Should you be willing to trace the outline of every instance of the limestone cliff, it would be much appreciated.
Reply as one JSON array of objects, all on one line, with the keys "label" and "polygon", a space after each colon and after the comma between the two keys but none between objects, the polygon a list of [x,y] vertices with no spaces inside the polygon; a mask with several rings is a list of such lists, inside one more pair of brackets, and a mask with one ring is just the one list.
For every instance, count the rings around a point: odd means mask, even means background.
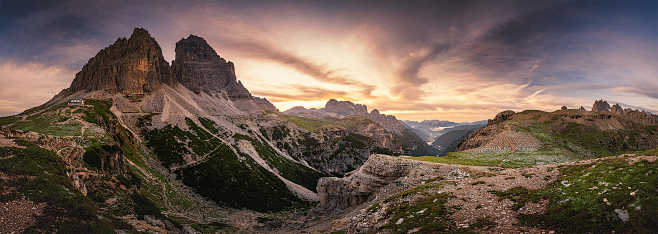
[{"label": "limestone cliff", "polygon": [[147,31],[141,28],[136,28],[128,39],[122,38],[118,39],[115,43],[100,51],[97,55],[90,59],[80,72],[77,73],[67,93],[74,93],[80,91],[108,91],[112,93],[120,93],[128,95],[149,93],[162,83],[172,83],[171,79],[169,67],[162,54],[161,49],[156,41]]},{"label": "limestone cliff", "polygon": [[225,91],[231,99],[250,98],[252,94],[237,80],[233,63],[220,57],[212,47],[202,38],[194,35],[190,35],[176,43],[176,57],[172,64],[172,72],[174,79],[196,93],[203,91],[208,93]]}]

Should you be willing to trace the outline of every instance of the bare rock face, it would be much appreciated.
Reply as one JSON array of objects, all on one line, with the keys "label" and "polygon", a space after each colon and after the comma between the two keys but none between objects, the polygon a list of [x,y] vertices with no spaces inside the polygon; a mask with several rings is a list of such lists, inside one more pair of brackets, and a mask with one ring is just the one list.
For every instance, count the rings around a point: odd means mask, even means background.
[{"label": "bare rock face", "polygon": [[338,101],[334,99],[330,99],[325,106],[325,111],[334,113],[339,114],[344,116],[355,115],[364,115],[368,114],[366,106],[361,104],[355,104],[349,101]]},{"label": "bare rock face", "polygon": [[67,92],[74,93],[80,91],[91,91],[104,90],[113,93],[120,93],[128,95],[149,93],[161,83],[170,83],[171,81],[169,66],[162,54],[161,49],[153,37],[145,30],[141,28],[136,28],[129,39],[121,38],[109,47],[105,48],[92,58],[88,62],[76,76]]},{"label": "bare rock face", "polygon": [[396,188],[417,185],[430,178],[443,177],[449,179],[461,178],[470,176],[469,173],[461,170],[458,165],[447,165],[430,163],[385,155],[377,154],[372,154],[368,159],[359,169],[352,174],[344,178],[326,177],[320,179],[317,186],[317,190],[320,203],[318,205],[317,209],[327,211],[334,211],[356,206],[365,202],[374,194],[378,194],[396,190]]},{"label": "bare rock face", "polygon": [[388,156],[373,154],[358,170],[348,177],[344,178],[326,177],[320,179],[317,186],[317,190],[320,201],[319,207],[329,210],[340,209],[358,205],[366,201],[370,195],[379,188],[391,183],[397,179],[406,175],[414,168],[422,164],[420,161],[408,160]]},{"label": "bare rock face", "polygon": [[612,113],[622,115],[624,114],[624,110],[618,103],[614,105],[611,108],[611,112],[614,112]]},{"label": "bare rock face", "polygon": [[515,113],[514,111],[508,110],[506,111],[504,111],[496,115],[494,119],[489,121],[488,124],[488,125],[492,125],[503,122],[511,118]]},{"label": "bare rock face", "polygon": [[176,57],[172,64],[172,72],[174,79],[196,93],[203,91],[207,93],[221,92],[224,91],[230,99],[251,98],[251,93],[237,80],[233,63],[222,58],[208,44],[203,38],[191,34],[188,38],[183,39],[176,43]]},{"label": "bare rock face", "polygon": [[610,107],[611,108],[607,101],[600,99],[602,100],[596,100],[592,108],[592,112],[597,112],[610,111]]}]

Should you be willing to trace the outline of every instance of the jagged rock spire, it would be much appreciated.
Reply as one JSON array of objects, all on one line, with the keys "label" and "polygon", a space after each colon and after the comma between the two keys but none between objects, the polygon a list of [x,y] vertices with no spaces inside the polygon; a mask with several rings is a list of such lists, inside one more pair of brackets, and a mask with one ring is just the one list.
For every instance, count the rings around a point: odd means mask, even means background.
[{"label": "jagged rock spire", "polygon": [[225,91],[231,99],[248,98],[252,96],[245,87],[237,80],[233,63],[220,57],[212,47],[202,38],[194,35],[190,35],[176,43],[176,57],[172,64],[172,72],[175,80],[179,82],[191,90],[198,93],[202,91],[209,93]]},{"label": "jagged rock spire", "polygon": [[112,93],[135,94],[141,94],[150,92],[161,83],[167,83],[171,82],[171,78],[169,66],[162,54],[160,47],[153,37],[143,28],[135,28],[130,38],[120,38],[113,44],[103,49],[92,58],[88,62],[76,76],[67,92],[74,93],[80,91],[91,91],[104,90]]},{"label": "jagged rock spire", "polygon": [[594,104],[593,105],[592,110],[593,112],[597,112],[610,111],[610,107],[611,108],[607,101],[606,101],[602,99],[600,100],[596,100]]}]

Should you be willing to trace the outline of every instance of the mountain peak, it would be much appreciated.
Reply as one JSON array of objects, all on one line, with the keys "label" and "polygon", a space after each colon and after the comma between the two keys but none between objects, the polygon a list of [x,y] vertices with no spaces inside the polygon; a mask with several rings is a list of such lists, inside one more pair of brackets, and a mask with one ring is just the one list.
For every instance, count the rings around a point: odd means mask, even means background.
[{"label": "mountain peak", "polygon": [[593,105],[592,110],[593,112],[597,112],[610,111],[611,107],[608,102],[602,99],[600,100],[596,100],[594,104]]},{"label": "mountain peak", "polygon": [[325,105],[325,109],[326,111],[338,114],[347,116],[348,115],[363,115],[368,114],[366,106],[361,104],[355,104],[350,101],[339,101],[335,99],[330,99]]},{"label": "mountain peak", "polygon": [[186,38],[182,39],[176,43],[175,53],[176,57],[172,64],[172,72],[176,80],[191,90],[198,93],[202,91],[209,93],[225,91],[231,99],[247,98],[251,96],[247,89],[237,80],[233,63],[221,58],[211,46],[201,37],[194,35],[190,35]]},{"label": "mountain peak", "polygon": [[132,39],[145,38],[152,38],[150,34],[146,29],[138,27],[137,27],[135,28],[134,28],[130,38]]},{"label": "mountain peak", "polygon": [[153,37],[143,28],[135,28],[129,39],[121,38],[111,45],[103,49],[99,52],[85,64],[81,71],[77,73],[68,92],[73,93],[81,91],[106,91],[112,93],[120,93],[128,95],[133,94],[144,94],[152,91],[154,87],[162,83],[166,83],[170,81],[170,75],[169,66],[162,54],[160,47]]}]

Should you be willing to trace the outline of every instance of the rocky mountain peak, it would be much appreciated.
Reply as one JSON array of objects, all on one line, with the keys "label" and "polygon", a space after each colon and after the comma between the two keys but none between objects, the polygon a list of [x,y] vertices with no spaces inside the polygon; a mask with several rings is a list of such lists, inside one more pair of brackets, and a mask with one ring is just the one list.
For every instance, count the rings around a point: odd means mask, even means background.
[{"label": "rocky mountain peak", "polygon": [[339,101],[335,99],[331,99],[326,103],[325,108],[326,111],[346,116],[351,115],[366,115],[368,114],[367,110],[367,106],[360,104],[355,104],[349,101]]},{"label": "rocky mountain peak", "polygon": [[252,96],[247,89],[237,80],[233,63],[221,58],[211,46],[202,38],[194,35],[190,35],[176,43],[175,53],[176,57],[172,64],[172,72],[175,80],[179,82],[191,90],[198,93],[202,91],[207,93],[224,92],[232,99],[248,98]]},{"label": "rocky mountain peak", "polygon": [[616,114],[624,114],[624,109],[617,103],[612,106],[610,110],[612,110],[610,111]]},{"label": "rocky mountain peak", "polygon": [[592,110],[593,112],[597,112],[610,111],[610,107],[611,108],[607,101],[606,101],[602,99],[600,100],[596,100],[594,104],[593,105]]},{"label": "rocky mountain peak", "polygon": [[128,95],[133,94],[141,94],[148,93],[161,83],[169,83],[171,80],[169,65],[163,57],[160,47],[153,37],[143,28],[135,28],[129,39],[122,38],[118,39],[115,43],[103,49],[92,58],[88,62],[76,76],[70,87],[67,91],[71,93],[82,91],[96,91],[103,90],[112,93],[120,93]]}]

